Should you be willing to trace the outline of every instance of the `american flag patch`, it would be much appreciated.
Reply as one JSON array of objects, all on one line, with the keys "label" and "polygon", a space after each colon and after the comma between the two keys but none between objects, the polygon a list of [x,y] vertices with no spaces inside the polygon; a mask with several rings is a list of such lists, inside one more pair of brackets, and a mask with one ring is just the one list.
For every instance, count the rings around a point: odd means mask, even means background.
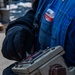
[{"label": "american flag patch", "polygon": [[52,9],[48,9],[45,14],[44,16],[46,20],[52,22],[54,18],[55,14],[53,10]]}]

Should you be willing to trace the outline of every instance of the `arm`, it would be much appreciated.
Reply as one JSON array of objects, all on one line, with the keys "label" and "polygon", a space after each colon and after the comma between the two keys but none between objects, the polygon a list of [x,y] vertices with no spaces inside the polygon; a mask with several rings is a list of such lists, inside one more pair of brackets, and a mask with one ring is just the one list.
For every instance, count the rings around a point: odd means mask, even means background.
[{"label": "arm", "polygon": [[35,0],[33,4],[32,5],[32,9],[29,10],[24,16],[19,18],[14,21],[10,22],[6,30],[6,34],[8,30],[9,29],[14,26],[18,26],[16,25],[20,24],[24,26],[27,26],[28,28],[33,29],[33,24],[36,12],[39,0]]},{"label": "arm", "polygon": [[10,22],[6,30],[6,36],[3,42],[2,47],[2,53],[4,57],[11,60],[15,60],[19,61],[26,57],[26,52],[31,53],[31,49],[34,43],[34,33],[32,32],[34,28],[33,22],[34,22],[35,17],[34,17],[36,12],[37,6],[36,4],[38,4],[38,0],[34,0],[36,1],[33,3],[32,9],[27,12],[24,16],[19,18],[14,21]]}]

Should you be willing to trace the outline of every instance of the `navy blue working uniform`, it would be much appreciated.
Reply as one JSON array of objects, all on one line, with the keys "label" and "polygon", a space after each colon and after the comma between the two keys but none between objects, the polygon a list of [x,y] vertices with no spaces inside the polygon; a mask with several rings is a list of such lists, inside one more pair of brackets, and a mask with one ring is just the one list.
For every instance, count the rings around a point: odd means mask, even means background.
[{"label": "navy blue working uniform", "polygon": [[[75,0],[35,0],[33,4],[32,9],[29,10],[24,16],[19,18],[14,21],[10,22],[6,30],[6,36],[3,43],[2,48],[2,53],[5,58],[12,60],[20,61],[24,58],[26,57],[26,52],[30,53],[28,54],[34,53],[34,52],[39,50],[40,48],[42,49],[46,49],[48,47],[52,47],[60,45],[64,48],[65,52],[64,56],[63,57],[67,66],[75,66],[75,10],[74,6],[75,4]],[[34,45],[34,50],[32,51],[31,49]]]}]

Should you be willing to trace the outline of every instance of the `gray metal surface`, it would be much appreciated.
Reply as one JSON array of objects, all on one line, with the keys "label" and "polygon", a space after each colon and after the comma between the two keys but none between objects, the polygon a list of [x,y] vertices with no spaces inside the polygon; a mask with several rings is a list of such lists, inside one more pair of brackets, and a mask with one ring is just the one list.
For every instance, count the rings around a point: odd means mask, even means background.
[{"label": "gray metal surface", "polygon": [[[47,49],[47,53],[46,51],[38,56],[36,57],[38,57],[33,63],[25,64],[20,63],[17,67],[15,67],[12,69],[13,71],[19,73],[17,72],[22,73],[30,73],[37,69],[41,66],[43,65],[48,61],[52,59],[59,54],[61,55],[62,55],[63,49],[61,46],[56,46],[58,47],[55,47],[51,49],[52,48]],[[33,58],[32,62],[34,60]],[[60,54],[60,53],[61,53],[62,54]],[[21,66],[21,67],[20,68],[20,66]]]},{"label": "gray metal surface", "polygon": [[29,63],[24,63],[24,61],[23,61],[18,64],[16,65],[18,66],[14,66],[12,69],[16,74],[23,75],[49,75],[49,70],[51,65],[58,64],[62,65],[66,70],[66,75],[75,75],[75,67],[69,67],[69,69],[66,65],[62,56],[65,52],[64,51],[62,47],[61,46],[57,46],[57,47],[46,49],[43,53],[39,55],[35,58],[30,61],[34,61],[33,60],[35,61],[31,63],[27,62]]}]

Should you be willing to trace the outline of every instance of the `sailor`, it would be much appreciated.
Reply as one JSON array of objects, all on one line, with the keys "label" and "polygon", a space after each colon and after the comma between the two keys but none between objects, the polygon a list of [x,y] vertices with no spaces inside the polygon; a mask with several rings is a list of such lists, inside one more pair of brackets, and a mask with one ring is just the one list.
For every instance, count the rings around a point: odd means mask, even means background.
[{"label": "sailor", "polygon": [[[41,49],[46,49],[48,47],[52,47],[60,45],[64,48],[65,52],[64,56],[63,57],[68,67],[73,66],[75,66],[75,18],[74,20],[75,16],[75,10],[74,5],[75,7],[75,1],[73,0],[35,0],[33,4],[31,9],[27,11],[27,13],[23,16],[19,18],[14,21],[10,22],[6,30],[6,36],[2,45],[2,53],[5,58],[12,60],[20,61],[24,59],[25,57],[26,59],[26,51],[29,54],[31,54],[35,52],[40,50]],[[10,75],[10,71],[8,72],[8,71],[6,68],[3,72],[3,75]],[[12,66],[8,67],[9,70],[9,68],[11,69]],[[5,73],[6,71],[7,73]]]}]

